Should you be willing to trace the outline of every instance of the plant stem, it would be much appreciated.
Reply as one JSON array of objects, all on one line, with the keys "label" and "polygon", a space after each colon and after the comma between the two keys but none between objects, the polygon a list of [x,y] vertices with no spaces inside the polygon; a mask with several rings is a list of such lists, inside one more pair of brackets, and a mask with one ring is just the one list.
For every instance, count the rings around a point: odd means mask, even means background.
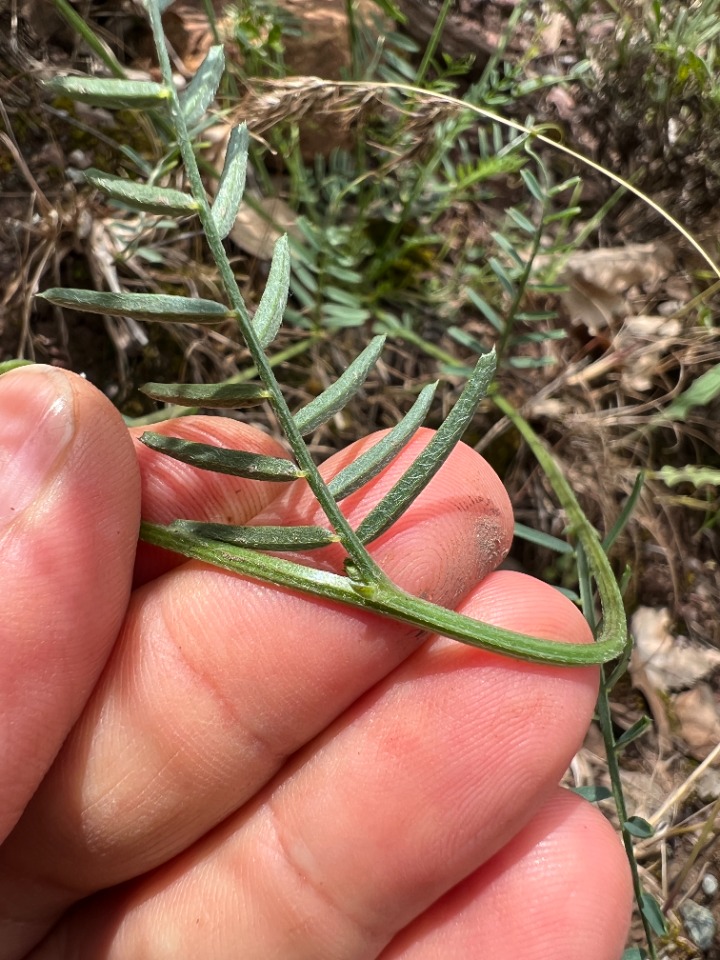
[{"label": "plant stem", "polygon": [[179,147],[193,196],[199,205],[198,214],[240,329],[261,379],[271,393],[270,402],[297,460],[315,496],[346,549],[361,580],[369,584],[382,582],[385,577],[358,539],[322,479],[297,427],[262,347],[258,340],[211,213],[177,93],[172,80],[172,70],[164,39],[160,13],[156,0],[149,0],[147,6],[164,83],[172,93],[170,103]]},{"label": "plant stem", "polygon": [[433,31],[429,39],[420,65],[415,78],[415,82],[417,86],[421,86],[440,41],[446,20],[452,4],[452,0],[445,0],[434,25]]},{"label": "plant stem", "polygon": [[615,637],[621,654],[627,642],[627,625],[621,594],[597,533],[586,517],[557,463],[527,422],[505,398],[495,393],[492,398],[496,405],[510,420],[528,444],[548,479],[555,494],[566,512],[570,528],[580,541],[585,552],[590,569],[596,581],[603,611],[602,637]]},{"label": "plant stem", "polygon": [[532,662],[560,665],[589,665],[613,659],[622,652],[622,638],[604,637],[594,644],[566,644],[540,639],[493,626],[406,593],[388,580],[371,583],[362,583],[344,576],[306,566],[274,555],[210,540],[166,526],[142,523],[140,533],[144,541],[247,577],[366,610],[494,652]]},{"label": "plant stem", "polygon": [[649,953],[650,960],[656,960],[657,956],[653,942],[654,938],[643,904],[643,890],[634,851],[633,838],[625,826],[628,817],[623,794],[620,771],[615,744],[605,670],[601,668],[601,682],[597,705],[598,720],[606,750],[608,769],[612,787],[613,797],[619,818],[622,838],[631,872],[634,895],[641,918]]}]

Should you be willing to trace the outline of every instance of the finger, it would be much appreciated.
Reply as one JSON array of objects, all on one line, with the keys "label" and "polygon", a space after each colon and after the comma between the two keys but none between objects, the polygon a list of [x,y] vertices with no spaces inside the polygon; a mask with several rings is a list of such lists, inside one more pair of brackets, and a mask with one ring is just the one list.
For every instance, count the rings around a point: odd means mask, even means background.
[{"label": "finger", "polygon": [[[37,960],[63,955],[60,944],[78,959],[119,960],[144,955],[161,957],[202,952],[210,960],[231,960],[242,942],[244,960],[267,957],[360,960],[376,957],[398,932],[495,854],[527,824],[548,797],[581,741],[593,710],[598,672],[590,668],[552,668],[515,662],[446,640],[426,645],[365,696],[314,743],[255,802],[181,856],[122,894],[79,909],[37,955]],[[502,624],[516,630],[540,626],[539,633],[567,640],[589,639],[589,631],[578,611],[550,587],[514,574],[493,574],[462,606],[467,613],[493,621],[496,610],[504,610]]]},{"label": "finger", "polygon": [[[28,811],[0,853],[0,900],[8,918],[25,918],[19,937],[43,927],[66,903],[90,891],[138,875],[178,853],[254,795],[283,762],[421,644],[423,637],[413,628],[369,614],[273,588],[190,562],[136,592],[115,654],[92,701]],[[506,493],[487,464],[470,449],[461,445],[411,509],[395,535],[386,536],[376,545],[376,558],[393,579],[447,606],[452,605],[508,550],[512,517]],[[376,483],[386,490],[429,438],[423,433]],[[288,495],[291,516],[305,515],[311,508],[305,491]],[[350,509],[362,512],[361,499],[355,498]],[[370,488],[368,498],[377,499],[379,492]],[[52,863],[43,854],[52,849]]]},{"label": "finger", "polygon": [[[141,443],[139,438],[146,432],[146,428],[133,428],[130,432],[134,439],[141,473],[143,520],[166,525],[177,518],[229,524],[246,524],[278,495],[286,485],[281,483],[255,481],[199,469],[156,451]],[[153,432],[194,442],[208,444],[285,459],[288,453],[279,443],[260,431],[234,419],[206,416],[196,416],[166,421],[153,427]],[[185,562],[185,558],[141,541],[137,552],[134,585],[138,586]]]},{"label": "finger", "polygon": [[0,581],[4,598],[0,631],[0,839],[4,838],[42,778],[91,691],[117,634],[127,602],[139,519],[139,480],[133,449],[119,414],[99,392],[79,377],[48,367],[31,365],[0,376]]},{"label": "finger", "polygon": [[525,960],[620,960],[629,929],[632,900],[632,888],[627,859],[609,823],[597,810],[567,791],[558,789],[525,829],[484,866],[451,891],[423,915],[403,930],[382,955],[381,960],[445,960],[450,957],[478,960],[497,957],[521,957]]}]

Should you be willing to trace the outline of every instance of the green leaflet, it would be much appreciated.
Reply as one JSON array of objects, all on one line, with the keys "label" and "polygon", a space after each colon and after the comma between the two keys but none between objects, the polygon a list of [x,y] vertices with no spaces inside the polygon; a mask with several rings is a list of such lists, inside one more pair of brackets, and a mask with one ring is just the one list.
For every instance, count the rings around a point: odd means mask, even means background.
[{"label": "green leaflet", "polygon": [[189,195],[173,189],[142,184],[90,168],[84,172],[84,178],[93,186],[102,191],[108,196],[127,205],[134,209],[155,214],[185,216],[197,213],[200,207],[199,203]]},{"label": "green leaflet", "polygon": [[603,786],[588,785],[571,788],[571,791],[591,803],[598,803],[613,797],[612,792],[607,788]]},{"label": "green leaflet", "polygon": [[203,116],[215,97],[225,67],[224,52],[222,45],[216,45],[211,47],[199,68],[185,90],[180,94],[179,99],[183,114],[188,127],[194,127]]},{"label": "green leaflet", "polygon": [[67,96],[75,100],[93,105],[118,109],[123,108],[146,109],[160,105],[169,100],[171,93],[164,85],[152,82],[88,77],[65,76],[54,78],[43,85],[45,89],[60,96]]},{"label": "green leaflet", "polygon": [[699,465],[689,464],[679,468],[667,465],[656,471],[649,472],[649,476],[662,481],[669,486],[674,486],[681,483],[692,483],[696,488],[705,485],[720,486],[720,469]]},{"label": "green leaflet", "polygon": [[141,320],[152,320],[164,322],[191,322],[204,324],[217,323],[232,316],[231,312],[221,305],[211,301],[159,294],[128,294],[110,293],[68,288],[51,288],[36,296],[61,307],[115,316],[128,316]]},{"label": "green leaflet", "polygon": [[317,526],[234,526],[215,523],[207,523],[179,520],[169,525],[168,530],[181,534],[199,537],[253,549],[280,551],[308,550],[326,546],[339,541],[339,537],[327,529]]},{"label": "green leaflet", "polygon": [[632,836],[641,839],[646,839],[654,835],[654,828],[643,818],[638,816],[634,816],[626,820],[623,826]]},{"label": "green leaflet", "polygon": [[329,488],[336,500],[340,500],[358,490],[379,473],[400,451],[416,432],[423,422],[431,404],[437,386],[436,382],[423,388],[412,407],[407,413],[385,437],[361,455],[336,475],[329,483]]},{"label": "green leaflet", "polygon": [[305,475],[292,461],[240,451],[230,450],[206,444],[188,441],[151,432],[146,432],[139,439],[150,448],[198,468],[249,479],[291,482]]},{"label": "green leaflet", "polygon": [[266,286],[252,322],[258,339],[263,348],[273,341],[281,324],[287,303],[290,275],[290,259],[288,239],[286,235],[279,237],[275,245],[271,266]]},{"label": "green leaflet", "polygon": [[656,936],[664,936],[667,932],[667,923],[664,915],[658,903],[651,894],[644,892],[641,899],[641,907],[643,915],[648,921],[652,929]]},{"label": "green leaflet", "polygon": [[21,359],[12,359],[0,362],[0,375],[8,372],[12,370],[23,366],[34,365],[34,361]]},{"label": "green leaflet", "polygon": [[671,402],[669,406],[653,415],[649,423],[655,424],[665,421],[685,421],[690,411],[697,406],[705,406],[720,394],[720,364],[717,364],[692,382],[688,388]]},{"label": "green leaflet", "polygon": [[185,384],[147,383],[140,388],[142,393],[158,401],[181,406],[200,406],[209,408],[228,409],[251,406],[271,397],[269,391],[260,383]]},{"label": "green leaflet", "polygon": [[485,395],[495,370],[495,354],[494,350],[479,359],[471,376],[452,410],[429,443],[393,487],[366,517],[356,531],[358,537],[365,545],[378,537],[396,521],[430,481],[447,459],[472,418],[480,402]]},{"label": "green leaflet", "polygon": [[225,161],[217,193],[211,209],[212,216],[221,238],[225,238],[232,228],[244,193],[247,169],[249,136],[246,124],[242,123],[234,128],[230,134]]},{"label": "green leaflet", "polygon": [[373,338],[368,345],[349,366],[341,376],[321,394],[292,416],[301,435],[308,434],[324,423],[345,406],[348,401],[360,388],[380,355],[386,338],[381,335]]},{"label": "green leaflet", "polygon": [[102,63],[106,66],[112,76],[123,79],[127,79],[126,72],[109,47],[97,34],[93,29],[91,22],[85,19],[76,11],[68,0],[53,0],[55,9],[67,22],[98,59]]},{"label": "green leaflet", "polygon": [[626,949],[622,956],[621,960],[647,960],[648,956],[647,952],[643,949],[636,947],[632,947]]}]

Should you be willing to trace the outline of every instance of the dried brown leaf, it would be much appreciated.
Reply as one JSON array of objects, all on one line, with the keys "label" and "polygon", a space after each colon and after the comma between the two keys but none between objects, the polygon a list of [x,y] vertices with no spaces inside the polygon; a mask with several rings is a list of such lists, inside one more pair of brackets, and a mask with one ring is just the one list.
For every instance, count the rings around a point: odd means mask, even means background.
[{"label": "dried brown leaf", "polygon": [[662,243],[631,244],[622,248],[603,248],[587,251],[579,251],[570,257],[559,279],[569,288],[560,296],[572,322],[584,324],[593,335],[612,325],[613,320],[632,314],[626,295],[631,288],[653,288],[667,275],[674,265],[674,253]]},{"label": "dried brown leaf", "polygon": [[678,694],[674,699],[674,712],[679,725],[679,734],[693,756],[701,760],[708,756],[720,741],[720,701],[708,683],[699,683],[691,690]]},{"label": "dried brown leaf", "polygon": [[654,688],[661,691],[678,690],[692,686],[695,682],[706,677],[720,666],[720,651],[693,643],[684,638],[674,636],[670,631],[671,618],[667,608],[638,607],[631,620],[631,632],[635,643],[630,668],[631,677],[634,671],[643,670]]}]

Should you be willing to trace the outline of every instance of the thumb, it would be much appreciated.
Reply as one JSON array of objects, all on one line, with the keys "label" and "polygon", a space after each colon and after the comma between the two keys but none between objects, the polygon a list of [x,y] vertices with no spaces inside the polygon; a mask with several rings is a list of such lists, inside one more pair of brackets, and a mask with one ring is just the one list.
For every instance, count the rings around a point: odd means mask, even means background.
[{"label": "thumb", "polygon": [[78,376],[46,366],[28,366],[0,375],[0,593],[3,597],[0,624],[0,841],[7,835],[38,785],[96,683],[120,627],[128,599],[139,520],[139,476],[131,440],[119,414],[102,394]]}]

